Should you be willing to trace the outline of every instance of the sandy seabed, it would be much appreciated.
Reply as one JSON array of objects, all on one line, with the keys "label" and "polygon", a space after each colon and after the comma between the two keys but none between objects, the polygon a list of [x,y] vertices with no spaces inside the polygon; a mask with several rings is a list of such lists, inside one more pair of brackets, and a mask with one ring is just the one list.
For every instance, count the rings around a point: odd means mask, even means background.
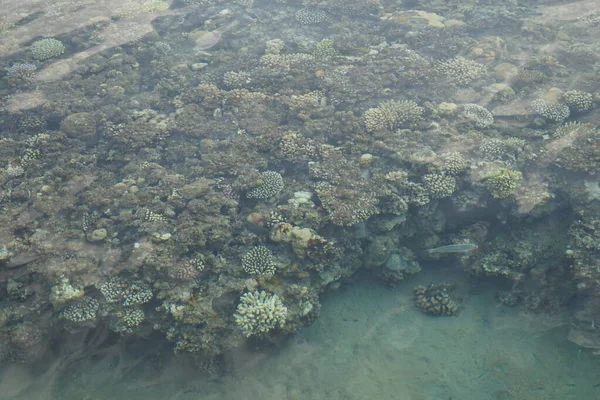
[{"label": "sandy seabed", "polygon": [[[227,357],[233,369],[224,377],[208,379],[174,358],[157,369],[145,362],[123,377],[115,373],[118,363],[105,358],[76,364],[64,372],[49,395],[50,388],[44,391],[48,399],[106,400],[124,399],[165,400],[195,399],[220,400],[262,399],[266,400],[301,399],[356,400],[369,399],[426,400],[585,399],[600,398],[600,359],[566,340],[569,322],[558,315],[533,314],[518,308],[507,308],[494,300],[497,289],[492,282],[475,282],[466,275],[449,270],[431,267],[414,279],[406,281],[392,289],[363,277],[337,291],[324,294],[321,318],[275,349],[241,349]],[[459,288],[470,292],[459,315],[454,317],[432,317],[421,314],[412,304],[412,287],[440,280],[456,282]],[[5,396],[12,385],[16,399],[38,399],[39,395],[25,395],[17,389],[26,387],[33,375],[23,369],[10,368],[1,372]]]}]

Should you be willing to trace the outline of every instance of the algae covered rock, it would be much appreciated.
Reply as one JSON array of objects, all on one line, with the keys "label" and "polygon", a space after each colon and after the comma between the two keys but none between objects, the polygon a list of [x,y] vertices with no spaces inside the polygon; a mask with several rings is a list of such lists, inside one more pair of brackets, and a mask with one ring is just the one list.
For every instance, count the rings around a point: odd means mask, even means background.
[{"label": "algae covered rock", "polygon": [[100,242],[104,240],[107,236],[107,230],[103,228],[99,229],[97,229],[91,232],[86,235],[87,239],[91,242]]},{"label": "algae covered rock", "polygon": [[177,193],[186,200],[190,200],[194,198],[197,198],[207,193],[211,190],[212,186],[215,182],[214,180],[206,179],[201,179],[196,181],[182,187],[177,190]]},{"label": "algae covered rock", "polygon": [[93,114],[85,112],[71,114],[62,120],[60,127],[61,131],[71,138],[84,139],[89,139],[95,137],[97,129],[96,124],[96,120]]}]

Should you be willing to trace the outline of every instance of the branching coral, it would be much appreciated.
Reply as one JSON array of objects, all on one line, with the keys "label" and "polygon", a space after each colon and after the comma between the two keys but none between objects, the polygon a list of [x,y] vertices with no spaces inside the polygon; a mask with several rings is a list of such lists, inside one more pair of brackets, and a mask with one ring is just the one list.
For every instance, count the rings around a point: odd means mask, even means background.
[{"label": "branching coral", "polygon": [[544,99],[535,99],[531,104],[532,109],[538,114],[547,119],[552,121],[559,122],[563,121],[570,116],[570,112],[569,107],[564,104],[556,102],[552,102]]},{"label": "branching coral", "polygon": [[90,297],[86,296],[81,299],[71,303],[64,307],[60,314],[62,318],[74,323],[90,321],[95,319],[98,311],[99,305],[98,301]]},{"label": "branching coral", "polygon": [[489,190],[493,197],[499,199],[506,198],[514,194],[517,188],[518,183],[522,178],[522,173],[519,171],[513,170],[506,168],[500,168],[496,173],[487,179],[485,184],[487,189]]},{"label": "branching coral", "polygon": [[371,108],[364,113],[364,120],[365,126],[368,132],[375,132],[383,130],[394,130],[405,124],[403,123],[418,121],[424,113],[424,109],[414,102],[409,100],[404,101],[390,100],[380,104],[375,108]]},{"label": "branching coral", "polygon": [[245,272],[251,275],[263,277],[269,277],[273,276],[276,270],[271,251],[264,246],[255,246],[245,254],[242,259],[242,265]]},{"label": "branching coral", "polygon": [[104,296],[107,302],[112,303],[119,303],[127,306],[146,303],[152,299],[153,295],[150,287],[144,283],[129,281],[119,277],[114,277],[109,280],[99,285],[99,289]]},{"label": "branching coral", "polygon": [[435,173],[423,176],[423,180],[424,184],[428,191],[430,196],[435,199],[439,198],[443,198],[451,196],[454,192],[456,188],[456,178],[448,175]]},{"label": "branching coral", "polygon": [[469,103],[462,106],[462,116],[472,122],[476,127],[481,128],[486,128],[490,126],[494,123],[494,119],[490,111],[485,108],[481,106],[476,104]]},{"label": "branching coral", "polygon": [[62,55],[66,49],[65,45],[60,41],[56,39],[52,38],[44,38],[33,43],[30,48],[30,52],[33,58],[41,61]]},{"label": "branching coral", "polygon": [[483,64],[461,57],[457,57],[441,62],[437,65],[437,71],[448,78],[452,81],[461,86],[467,85],[472,82],[472,81],[481,77],[486,73],[487,69]]},{"label": "branching coral", "polygon": [[261,174],[261,178],[257,186],[252,189],[247,193],[247,197],[253,199],[267,199],[271,197],[275,196],[280,193],[284,186],[284,182],[282,176],[278,172],[272,171],[266,171]]},{"label": "branching coral", "polygon": [[278,327],[282,327],[285,323],[287,315],[287,309],[277,294],[270,294],[264,291],[254,291],[242,295],[234,317],[236,323],[245,336],[249,337],[255,335],[264,334]]},{"label": "branching coral", "polygon": [[582,113],[588,111],[594,107],[594,96],[590,93],[574,90],[572,91],[568,91],[562,94],[561,101],[565,103],[573,113]]}]

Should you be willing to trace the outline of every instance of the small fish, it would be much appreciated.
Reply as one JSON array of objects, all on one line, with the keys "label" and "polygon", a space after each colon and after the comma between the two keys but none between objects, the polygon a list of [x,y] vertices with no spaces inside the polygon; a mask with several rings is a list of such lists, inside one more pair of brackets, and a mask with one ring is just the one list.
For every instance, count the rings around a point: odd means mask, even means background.
[{"label": "small fish", "polygon": [[443,246],[426,250],[428,254],[451,253],[461,253],[466,254],[478,248],[477,244],[469,243],[464,244],[456,244]]}]

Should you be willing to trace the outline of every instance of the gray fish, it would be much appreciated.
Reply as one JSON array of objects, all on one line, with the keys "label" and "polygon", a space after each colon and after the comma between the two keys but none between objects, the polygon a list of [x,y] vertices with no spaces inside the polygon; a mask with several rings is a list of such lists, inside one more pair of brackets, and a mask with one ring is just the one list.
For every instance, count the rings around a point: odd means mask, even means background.
[{"label": "gray fish", "polygon": [[215,46],[220,40],[223,33],[238,25],[240,20],[233,20],[227,24],[216,29],[212,31],[195,30],[190,33],[189,37],[194,40],[195,44],[194,48],[197,50],[207,50]]},{"label": "gray fish", "polygon": [[465,254],[478,248],[477,244],[469,243],[464,244],[456,244],[443,246],[426,250],[427,254],[453,253],[461,253]]}]

